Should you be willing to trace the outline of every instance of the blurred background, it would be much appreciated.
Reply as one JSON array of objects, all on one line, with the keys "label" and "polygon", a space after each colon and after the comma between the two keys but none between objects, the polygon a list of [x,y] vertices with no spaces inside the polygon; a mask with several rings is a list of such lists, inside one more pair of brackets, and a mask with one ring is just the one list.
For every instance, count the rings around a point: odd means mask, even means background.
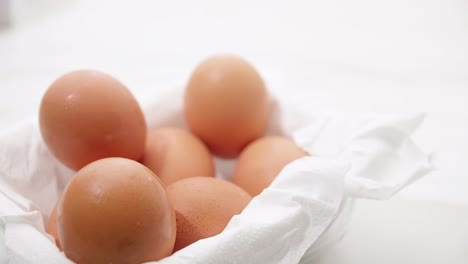
[{"label": "blurred background", "polygon": [[427,152],[435,152],[436,171],[406,189],[392,200],[379,202],[363,201],[358,202],[347,234],[343,240],[328,251],[317,263],[347,264],[352,263],[468,263],[468,2],[464,0],[405,0],[383,1],[378,0],[282,1],[182,1],[0,0],[0,130],[36,117],[41,96],[54,79],[63,73],[80,68],[92,68],[110,73],[125,83],[140,100],[144,100],[145,91],[157,89],[162,90],[184,85],[191,71],[203,58],[216,53],[236,53],[246,58],[256,66],[273,92],[305,108],[311,105],[329,110],[404,113],[427,112],[427,120],[413,137]]}]

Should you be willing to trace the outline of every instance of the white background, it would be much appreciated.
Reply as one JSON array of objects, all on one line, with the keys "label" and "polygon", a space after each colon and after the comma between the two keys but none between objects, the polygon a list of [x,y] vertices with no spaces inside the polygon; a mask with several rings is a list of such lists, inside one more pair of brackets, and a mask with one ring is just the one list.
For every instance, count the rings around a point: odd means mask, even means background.
[{"label": "white background", "polygon": [[184,85],[192,69],[204,57],[221,52],[237,53],[251,61],[263,75],[273,93],[296,102],[305,108],[304,99],[329,110],[414,113],[427,112],[427,120],[413,137],[427,152],[435,152],[436,171],[406,189],[391,201],[358,203],[346,237],[326,254],[318,263],[468,263],[468,2],[463,0],[404,0],[384,1],[370,0],[338,1],[118,1],[0,0],[11,4],[10,25],[0,28],[0,130],[28,118],[36,118],[41,95],[52,81],[65,72],[80,68],[94,68],[113,74],[126,84],[140,100],[144,100],[143,95],[149,89],[170,89],[176,85]]}]

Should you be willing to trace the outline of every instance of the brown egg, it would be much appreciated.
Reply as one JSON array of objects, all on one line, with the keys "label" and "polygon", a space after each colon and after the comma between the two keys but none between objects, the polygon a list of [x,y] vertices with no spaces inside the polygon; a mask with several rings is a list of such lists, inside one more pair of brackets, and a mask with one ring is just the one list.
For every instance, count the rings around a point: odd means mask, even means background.
[{"label": "brown egg", "polygon": [[148,169],[139,163],[128,159],[120,158],[106,158],[92,163],[84,167],[75,174],[65,190],[57,210],[57,224],[60,241],[67,257],[80,264],[93,263],[138,263],[158,260],[171,254],[175,242],[176,226],[174,210],[167,197],[165,189],[156,176]]},{"label": "brown egg", "polygon": [[39,118],[41,134],[45,142],[55,157],[67,166],[76,170],[95,160],[107,157],[123,157],[136,160],[141,159],[144,149],[146,134],[146,123],[141,109],[134,97],[124,85],[112,77],[104,73],[90,70],[79,70],[64,75],[55,81],[48,89],[42,99]]},{"label": "brown egg", "polygon": [[167,188],[168,196],[173,205],[176,212],[177,226],[177,233],[174,251],[179,250],[201,239],[210,237],[221,233],[233,216],[241,213],[250,201],[252,197],[239,187],[229,182],[220,179],[207,177],[195,177],[191,178],[187,178],[172,184]]},{"label": "brown egg", "polygon": [[185,95],[184,109],[186,121],[194,134],[203,140],[214,153],[225,158],[231,158],[237,156],[242,149],[251,141],[263,135],[268,124],[270,113],[270,107],[269,98],[263,80],[254,68],[247,62],[240,57],[227,55],[209,57],[199,65],[192,74],[186,88]]},{"label": "brown egg", "polygon": [[62,249],[59,239],[57,229],[57,204],[56,204],[53,209],[50,215],[47,227],[47,232],[54,237],[55,241],[56,244],[59,249]]},{"label": "brown egg", "polygon": [[253,142],[243,150],[237,162],[233,178],[233,182],[244,189],[253,196],[255,196],[259,194],[272,183],[276,177],[287,164],[299,158],[306,156],[308,154],[296,145],[292,140],[284,137],[271,136],[261,138]]},{"label": "brown egg", "polygon": [[190,177],[199,176],[207,176],[214,177],[215,173],[213,160],[209,151],[202,141],[197,138],[189,132],[176,128],[160,128],[150,131],[148,134],[146,149],[141,163],[146,166],[154,172],[161,180],[164,184],[168,185],[178,180]]}]

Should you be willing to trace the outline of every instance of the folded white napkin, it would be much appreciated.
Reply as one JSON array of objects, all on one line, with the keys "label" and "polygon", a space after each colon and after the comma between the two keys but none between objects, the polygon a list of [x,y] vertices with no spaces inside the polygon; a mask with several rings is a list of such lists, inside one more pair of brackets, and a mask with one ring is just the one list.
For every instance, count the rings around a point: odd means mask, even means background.
[{"label": "folded white napkin", "polygon": [[[296,263],[309,260],[325,246],[332,243],[342,235],[350,210],[353,198],[386,199],[428,172],[431,166],[426,155],[411,141],[410,136],[423,120],[423,115],[402,116],[347,114],[312,112],[296,112],[279,98],[275,98],[273,116],[268,133],[288,136],[311,155],[295,161],[286,166],[270,187],[254,199],[240,215],[234,217],[222,233],[213,237],[201,240],[160,261],[165,263]],[[41,138],[36,119],[23,125],[0,134],[0,263],[71,263],[56,247],[51,237],[45,233],[44,226],[51,210],[73,173],[57,161],[48,150]],[[182,90],[178,89],[171,93],[150,95],[143,105],[149,127],[168,126],[185,127],[182,112]],[[218,177],[228,178],[235,162],[216,159]]]}]

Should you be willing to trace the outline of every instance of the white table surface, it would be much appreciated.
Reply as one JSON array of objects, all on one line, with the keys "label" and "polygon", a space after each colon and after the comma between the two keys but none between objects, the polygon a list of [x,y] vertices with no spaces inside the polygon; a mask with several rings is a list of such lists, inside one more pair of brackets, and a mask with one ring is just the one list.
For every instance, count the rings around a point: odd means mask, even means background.
[{"label": "white table surface", "polygon": [[79,1],[38,0],[34,1],[8,0],[12,2],[12,26],[0,29],[0,129],[29,118],[35,118],[41,96],[50,83],[59,75],[78,68],[99,68],[118,77],[140,98],[147,89],[169,89],[175,85],[183,85],[195,65],[206,56],[221,52],[238,53],[256,65],[273,91],[280,96],[286,96],[300,104],[306,98],[325,108],[348,111],[401,112],[428,112],[427,120],[413,137],[427,152],[435,152],[436,171],[409,187],[390,201],[359,201],[347,236],[316,263],[468,263],[468,7],[468,2],[461,0],[412,0],[378,1],[373,0],[339,1]]}]

